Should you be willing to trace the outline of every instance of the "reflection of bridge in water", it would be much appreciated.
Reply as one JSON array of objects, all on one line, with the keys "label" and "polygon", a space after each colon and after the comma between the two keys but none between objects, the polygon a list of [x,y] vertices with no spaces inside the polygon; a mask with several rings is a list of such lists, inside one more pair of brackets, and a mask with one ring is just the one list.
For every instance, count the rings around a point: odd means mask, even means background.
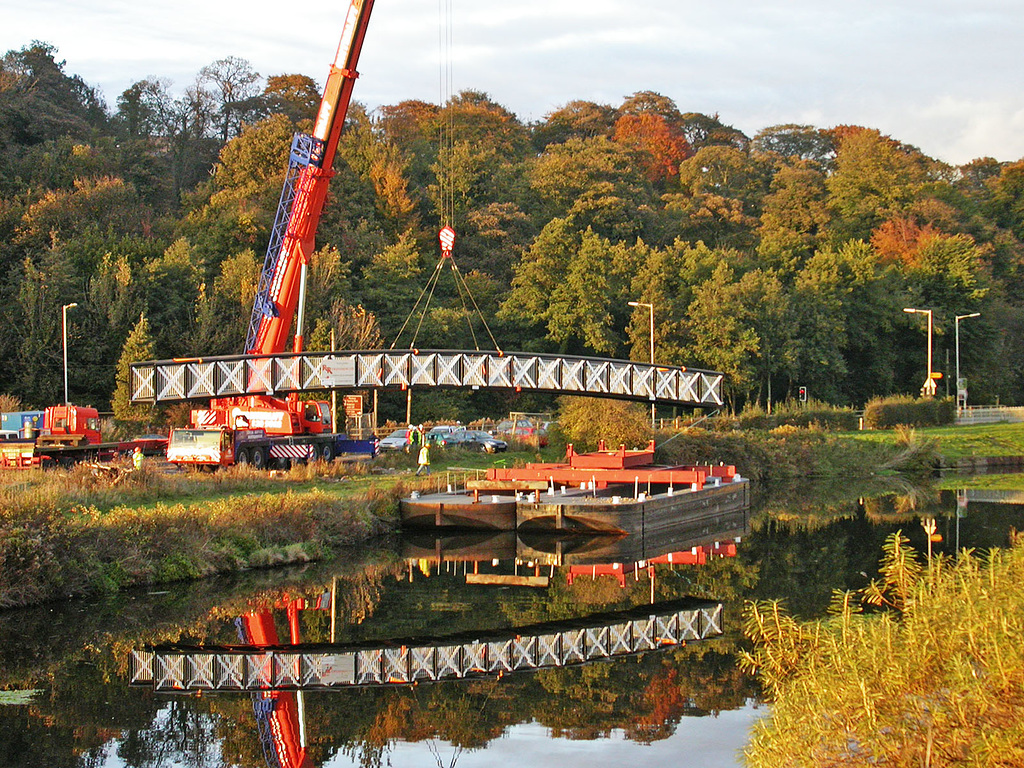
[{"label": "reflection of bridge in water", "polygon": [[246,691],[339,689],[354,686],[397,685],[495,675],[519,671],[562,667],[635,654],[715,636],[722,633],[722,603],[683,600],[638,607],[627,611],[595,615],[581,619],[533,625],[490,635],[456,636],[429,641],[390,642],[372,646],[343,647],[306,644],[267,647],[237,646],[160,646],[131,652],[131,684],[151,686],[158,691]]},{"label": "reflection of bridge in water", "polygon": [[497,351],[411,350],[314,352],[251,356],[238,356],[140,362],[131,365],[131,398],[133,402],[165,402],[202,398],[346,389],[402,390],[429,387],[516,391],[607,397],[677,406],[722,406],[722,373],[683,367],[599,358]]}]

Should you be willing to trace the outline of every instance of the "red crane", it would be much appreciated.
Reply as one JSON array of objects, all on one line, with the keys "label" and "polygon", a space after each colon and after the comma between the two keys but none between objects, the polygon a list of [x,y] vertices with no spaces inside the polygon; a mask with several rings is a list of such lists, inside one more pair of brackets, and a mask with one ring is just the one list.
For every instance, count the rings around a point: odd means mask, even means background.
[{"label": "red crane", "polygon": [[[292,350],[302,352],[306,273],[331,176],[333,161],[352,95],[358,61],[374,0],[350,0],[342,35],[325,87],[312,134],[295,134],[285,180],[252,311],[245,348],[246,355],[276,355],[286,351],[288,334],[294,320],[296,327]],[[315,458],[332,459],[348,438],[335,434],[328,402],[300,401],[294,393],[284,400],[268,394],[212,399],[208,408],[192,410],[189,429],[172,431],[168,448],[168,460],[186,466],[222,466],[246,461],[262,468],[274,459],[283,462]],[[375,441],[356,441],[368,443],[354,447],[357,452],[375,451]]]}]

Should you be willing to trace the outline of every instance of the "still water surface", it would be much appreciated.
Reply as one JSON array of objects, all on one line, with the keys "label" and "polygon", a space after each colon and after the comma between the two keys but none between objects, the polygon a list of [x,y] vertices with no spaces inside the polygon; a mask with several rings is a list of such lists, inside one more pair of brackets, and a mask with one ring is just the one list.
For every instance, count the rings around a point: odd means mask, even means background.
[{"label": "still water surface", "polygon": [[[742,766],[741,751],[754,721],[765,714],[755,682],[737,668],[740,614],[744,600],[781,598],[801,617],[821,615],[834,589],[858,589],[877,571],[881,542],[894,530],[903,530],[921,552],[927,547],[920,519],[934,516],[944,540],[932,544],[937,551],[1004,546],[1010,528],[1024,529],[1024,507],[998,498],[973,499],[901,483],[898,488],[786,488],[758,500],[755,510],[680,529],[663,541],[608,540],[524,541],[513,536],[394,539],[326,563],[112,597],[0,614],[0,766],[282,766],[488,766],[508,764],[595,768],[638,763],[725,767]],[[722,636],[585,665],[433,683],[352,687],[341,691],[282,692],[264,700],[239,692],[168,694],[129,684],[132,650],[166,643],[221,646],[240,643],[239,630],[257,617],[286,641],[292,633],[302,643],[329,643],[331,636],[330,588],[335,588],[335,642],[341,646],[409,641],[431,642],[464,632],[515,635],[517,629],[541,622],[583,620],[596,614],[693,596],[724,604]],[[289,626],[286,606],[306,604]],[[512,585],[527,576],[533,586]]]}]

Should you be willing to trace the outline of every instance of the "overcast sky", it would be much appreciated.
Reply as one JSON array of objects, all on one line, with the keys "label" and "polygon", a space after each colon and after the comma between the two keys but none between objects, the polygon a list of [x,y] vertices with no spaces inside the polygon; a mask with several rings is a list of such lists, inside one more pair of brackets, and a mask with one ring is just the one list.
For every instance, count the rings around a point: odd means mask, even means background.
[{"label": "overcast sky", "polygon": [[[787,122],[823,127],[852,123],[875,128],[950,164],[985,156],[1008,162],[1024,155],[1024,0],[713,0],[452,0],[452,89],[482,89],[525,121],[536,120],[573,99],[616,104],[637,90],[654,90],[672,98],[682,110],[712,114],[752,136],[762,128]],[[110,106],[127,86],[149,75],[171,79],[174,93],[188,85],[202,66],[229,55],[247,59],[262,76],[302,72],[322,84],[336,49],[347,0],[302,3],[253,0],[0,0],[0,51],[18,49],[37,39],[54,45],[68,72],[99,88]],[[362,57],[355,97],[371,108],[409,98],[439,101],[440,0],[376,0]]]}]

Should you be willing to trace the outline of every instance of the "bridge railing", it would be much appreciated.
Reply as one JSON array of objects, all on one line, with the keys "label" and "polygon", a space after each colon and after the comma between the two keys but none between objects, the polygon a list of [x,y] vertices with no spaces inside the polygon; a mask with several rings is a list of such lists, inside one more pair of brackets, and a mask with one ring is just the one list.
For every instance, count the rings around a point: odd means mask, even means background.
[{"label": "bridge railing", "polygon": [[437,350],[372,350],[364,351],[315,352],[266,356],[239,356],[139,362],[131,365],[131,400],[137,403],[167,402],[218,397],[341,389],[400,389],[432,387],[526,391],[599,396],[664,404],[713,407],[722,405],[723,374],[714,371],[601,358],[526,353]]}]

